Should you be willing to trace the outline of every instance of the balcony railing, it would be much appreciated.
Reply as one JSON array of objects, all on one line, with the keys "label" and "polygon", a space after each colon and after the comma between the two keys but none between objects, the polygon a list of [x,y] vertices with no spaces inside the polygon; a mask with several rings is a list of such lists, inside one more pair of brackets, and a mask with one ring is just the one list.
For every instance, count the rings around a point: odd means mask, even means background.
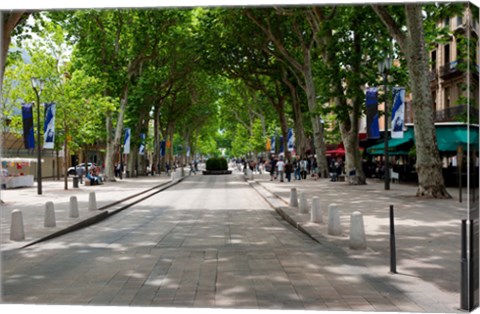
[{"label": "balcony railing", "polygon": [[459,105],[442,110],[438,110],[434,112],[434,122],[467,122],[467,114],[470,114],[470,118],[478,118],[478,114],[479,112],[477,108],[472,107],[468,108],[470,106],[464,105]]},{"label": "balcony railing", "polygon": [[458,68],[458,63],[460,63],[456,60],[445,65],[440,67],[440,73],[441,77],[444,77],[449,76],[455,74],[461,73],[461,72]]}]

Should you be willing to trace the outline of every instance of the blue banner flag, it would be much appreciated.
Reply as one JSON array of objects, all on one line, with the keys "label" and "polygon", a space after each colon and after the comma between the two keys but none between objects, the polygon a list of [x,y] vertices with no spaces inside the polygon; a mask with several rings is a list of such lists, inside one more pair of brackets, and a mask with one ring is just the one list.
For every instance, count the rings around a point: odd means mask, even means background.
[{"label": "blue banner flag", "polygon": [[130,146],[131,130],[130,128],[126,128],[125,130],[124,145],[124,154],[129,154],[130,152]]},{"label": "blue banner flag", "polygon": [[33,123],[33,106],[30,102],[26,104],[22,104],[22,112],[23,128],[24,144],[26,149],[31,149],[35,148],[34,130]]},{"label": "blue banner flag", "polygon": [[53,149],[54,147],[55,124],[55,116],[56,108],[55,103],[51,103],[49,104],[45,104],[45,111],[44,132],[44,144],[43,148],[49,149]]},{"label": "blue banner flag", "polygon": [[379,124],[378,107],[378,88],[372,87],[367,90],[366,95],[366,101],[367,123],[367,137],[371,139],[376,139],[380,138]]},{"label": "blue banner flag", "polygon": [[288,130],[288,142],[287,140],[288,151],[293,151],[295,147],[295,138],[292,127],[291,129],[290,127]]},{"label": "blue banner flag", "polygon": [[395,87],[393,90],[393,104],[391,120],[391,126],[392,124],[391,133],[391,138],[403,138],[404,134],[404,122],[405,114],[404,116],[405,100],[405,88],[401,87]]},{"label": "blue banner flag", "polygon": [[275,153],[275,136],[272,136],[271,138],[270,147],[271,147],[270,151],[271,153]]},{"label": "blue banner flag", "polygon": [[141,133],[140,136],[141,142],[139,148],[139,155],[144,155],[145,151],[145,140],[146,136],[145,133]]},{"label": "blue banner flag", "polygon": [[164,140],[163,139],[160,143],[160,153],[163,158],[165,156],[166,148],[166,141]]}]

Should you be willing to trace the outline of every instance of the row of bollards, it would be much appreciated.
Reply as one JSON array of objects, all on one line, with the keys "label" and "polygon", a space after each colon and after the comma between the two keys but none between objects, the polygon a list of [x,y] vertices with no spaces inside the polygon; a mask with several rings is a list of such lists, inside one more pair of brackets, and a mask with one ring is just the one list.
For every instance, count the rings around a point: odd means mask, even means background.
[{"label": "row of bollards", "polygon": [[[349,247],[352,249],[359,250],[366,249],[366,238],[364,229],[363,216],[361,212],[356,211],[351,214],[350,234]],[[342,235],[342,230],[340,216],[340,210],[337,204],[333,203],[328,205],[328,226],[327,230],[329,235],[338,236]],[[290,207],[298,207],[300,213],[305,214],[309,213],[309,210],[306,193],[301,193],[298,197],[296,188],[292,188],[290,198]],[[310,217],[310,221],[314,223],[323,223],[323,214],[320,199],[316,196],[312,198]]]},{"label": "row of bollards", "polygon": [[[11,221],[10,240],[15,241],[21,241],[25,240],[25,235],[22,210],[17,209],[12,210]],[[56,221],[54,203],[50,201],[45,203],[44,223],[44,227],[49,228],[56,227]],[[69,218],[78,218],[80,215],[78,207],[78,201],[76,196],[71,196],[69,203]],[[89,197],[88,210],[93,211],[97,210],[96,196],[94,192],[90,192]]]}]

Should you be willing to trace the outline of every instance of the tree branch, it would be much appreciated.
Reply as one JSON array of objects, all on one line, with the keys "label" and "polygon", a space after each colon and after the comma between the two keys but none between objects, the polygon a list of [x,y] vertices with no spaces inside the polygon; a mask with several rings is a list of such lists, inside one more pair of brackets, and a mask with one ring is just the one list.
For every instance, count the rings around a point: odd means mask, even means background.
[{"label": "tree branch", "polygon": [[391,16],[383,5],[376,5],[372,4],[371,6],[372,8],[380,18],[392,37],[396,40],[400,47],[403,52],[406,48],[406,42],[407,38],[405,34],[400,27],[395,21],[392,16]]}]

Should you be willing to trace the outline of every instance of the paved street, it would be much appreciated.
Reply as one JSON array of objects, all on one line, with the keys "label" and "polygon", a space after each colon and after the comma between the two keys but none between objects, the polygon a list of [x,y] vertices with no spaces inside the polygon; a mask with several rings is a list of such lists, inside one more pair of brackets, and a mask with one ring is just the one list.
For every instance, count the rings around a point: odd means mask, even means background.
[{"label": "paved street", "polygon": [[[124,305],[199,308],[209,307],[230,308],[422,312],[458,312],[458,289],[442,289],[441,283],[420,278],[418,274],[403,276],[389,274],[378,261],[385,252],[371,249],[366,254],[349,252],[343,247],[342,238],[332,239],[324,236],[319,243],[285,222],[265,200],[264,192],[259,193],[239,174],[229,176],[191,176],[169,189],[158,194],[95,225],[28,248],[4,250],[2,264],[3,302],[30,304]],[[289,184],[270,183],[259,175],[256,180],[282,197],[288,197]],[[317,182],[306,181],[296,185],[306,188]],[[418,262],[414,262],[411,269],[418,268]],[[378,248],[382,246],[374,243],[369,245]],[[129,186],[139,186],[132,181]],[[366,227],[368,233],[374,227]]]}]

